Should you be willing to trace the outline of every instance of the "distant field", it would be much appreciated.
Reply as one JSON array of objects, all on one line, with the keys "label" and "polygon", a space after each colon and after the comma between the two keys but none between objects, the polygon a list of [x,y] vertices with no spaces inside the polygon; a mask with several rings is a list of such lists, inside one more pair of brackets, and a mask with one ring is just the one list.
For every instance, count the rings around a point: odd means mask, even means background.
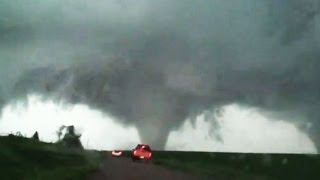
[{"label": "distant field", "polygon": [[[259,177],[259,179],[299,179],[303,180],[320,179],[320,155],[285,154],[251,154],[237,153],[191,152],[167,151],[154,151],[153,161],[155,164],[178,170],[190,172],[195,174],[224,179],[253,179],[253,177]],[[130,156],[130,152],[126,152],[125,155]]]},{"label": "distant field", "polygon": [[14,136],[1,136],[0,139],[0,179],[9,180],[13,179],[34,180],[62,180],[66,179],[71,180],[78,180],[85,179],[86,175],[92,171],[97,169],[101,159],[99,152],[93,152],[78,150],[71,150],[54,144],[39,142],[26,138]]}]

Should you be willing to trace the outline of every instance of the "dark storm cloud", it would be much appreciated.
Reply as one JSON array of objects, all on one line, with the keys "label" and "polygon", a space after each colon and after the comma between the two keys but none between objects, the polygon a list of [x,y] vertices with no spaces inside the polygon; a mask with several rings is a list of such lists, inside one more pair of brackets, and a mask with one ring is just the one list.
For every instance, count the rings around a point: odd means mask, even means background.
[{"label": "dark storm cloud", "polygon": [[232,1],[172,1],[166,0],[150,2],[144,1],[135,2],[130,0],[114,1],[84,1],[32,1],[26,5],[20,1],[11,1],[0,5],[2,15],[0,19],[1,73],[4,78],[0,81],[3,87],[3,102],[19,98],[31,93],[40,93],[49,98],[67,101],[72,104],[83,103],[114,116],[122,123],[137,125],[142,140],[158,148],[163,148],[169,132],[182,124],[184,120],[208,109],[235,102],[240,104],[259,107],[266,112],[297,124],[300,128],[308,132],[319,148],[320,144],[319,126],[320,98],[319,78],[320,60],[319,46],[320,38],[319,5],[318,1],[256,1],[252,0]]}]

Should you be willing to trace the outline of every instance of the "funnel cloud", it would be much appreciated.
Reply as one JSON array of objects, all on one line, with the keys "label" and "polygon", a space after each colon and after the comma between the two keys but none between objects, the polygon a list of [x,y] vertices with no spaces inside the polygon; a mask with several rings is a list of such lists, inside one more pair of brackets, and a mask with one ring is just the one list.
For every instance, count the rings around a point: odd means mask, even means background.
[{"label": "funnel cloud", "polygon": [[316,0],[260,0],[232,0],[192,1],[164,0],[158,1],[142,0],[138,2],[131,0],[83,0],[79,1],[71,0],[24,1],[13,0],[0,3],[0,73],[2,77],[0,81],[0,105],[23,99],[29,94],[40,94],[47,98],[72,104],[82,103],[113,116],[123,124],[137,126],[142,141],[150,144],[157,149],[163,149],[169,133],[182,125],[186,119],[208,110],[232,103],[256,107],[269,116],[276,116],[293,123],[308,134],[320,150],[320,143],[320,50],[320,2]]}]

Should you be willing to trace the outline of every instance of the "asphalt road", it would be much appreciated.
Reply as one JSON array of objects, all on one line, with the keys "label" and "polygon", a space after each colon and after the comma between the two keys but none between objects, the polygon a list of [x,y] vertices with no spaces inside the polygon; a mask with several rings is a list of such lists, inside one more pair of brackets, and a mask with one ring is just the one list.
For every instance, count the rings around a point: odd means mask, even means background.
[{"label": "asphalt road", "polygon": [[99,171],[96,172],[88,176],[87,180],[200,180],[204,179],[203,177],[199,178],[192,175],[177,171],[167,169],[163,167],[155,165],[151,163],[137,162],[132,162],[131,158],[121,157],[112,157],[109,154],[105,159]]}]

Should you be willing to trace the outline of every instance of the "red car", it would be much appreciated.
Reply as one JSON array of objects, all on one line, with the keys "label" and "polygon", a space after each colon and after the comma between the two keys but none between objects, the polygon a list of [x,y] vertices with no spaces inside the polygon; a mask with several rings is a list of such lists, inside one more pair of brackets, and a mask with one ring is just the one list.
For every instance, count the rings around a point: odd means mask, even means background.
[{"label": "red car", "polygon": [[138,144],[136,148],[132,150],[132,159],[133,161],[140,160],[145,160],[150,161],[152,158],[152,151],[149,145],[142,144]]}]

